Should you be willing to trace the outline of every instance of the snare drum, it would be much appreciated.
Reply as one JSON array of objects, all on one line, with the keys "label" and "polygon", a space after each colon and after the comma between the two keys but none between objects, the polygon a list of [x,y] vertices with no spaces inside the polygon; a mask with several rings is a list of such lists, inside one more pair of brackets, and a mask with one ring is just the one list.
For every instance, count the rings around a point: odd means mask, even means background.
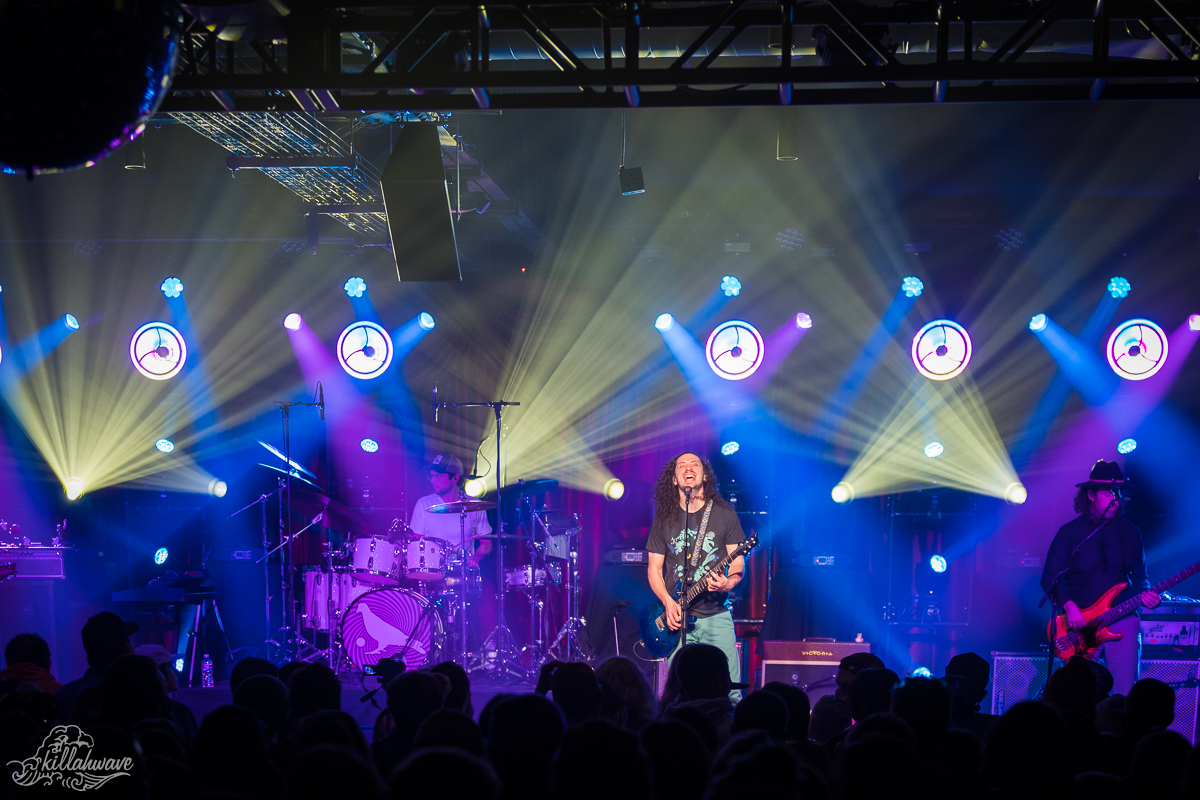
[{"label": "snare drum", "polygon": [[446,541],[432,537],[419,537],[410,540],[405,544],[404,573],[408,578],[420,581],[439,581],[447,576],[447,563],[450,547]]},{"label": "snare drum", "polygon": [[401,564],[403,551],[400,546],[379,535],[358,537],[350,543],[351,562],[350,571],[358,581],[379,586],[394,586],[399,584],[403,575]]},{"label": "snare drum", "polygon": [[506,570],[504,576],[506,589],[522,590],[538,586],[543,586],[546,582],[546,571],[542,569],[533,570],[532,566],[528,565],[515,570]]}]

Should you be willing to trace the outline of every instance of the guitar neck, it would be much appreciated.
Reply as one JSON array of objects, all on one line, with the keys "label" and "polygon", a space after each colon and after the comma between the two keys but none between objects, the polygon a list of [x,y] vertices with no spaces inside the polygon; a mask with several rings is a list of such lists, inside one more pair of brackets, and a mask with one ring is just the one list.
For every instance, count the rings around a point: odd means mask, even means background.
[{"label": "guitar neck", "polygon": [[728,554],[717,562],[712,569],[708,572],[699,580],[694,583],[681,599],[681,604],[689,604],[707,589],[705,587],[708,578],[717,573],[723,572],[734,559],[741,555],[741,552],[736,552]]},{"label": "guitar neck", "polygon": [[[1099,616],[1095,621],[1097,627],[1106,627],[1133,613],[1140,605],[1139,599],[1135,596]],[[1150,591],[1160,594],[1200,571],[1200,562],[1196,562],[1178,573],[1151,587]]]}]

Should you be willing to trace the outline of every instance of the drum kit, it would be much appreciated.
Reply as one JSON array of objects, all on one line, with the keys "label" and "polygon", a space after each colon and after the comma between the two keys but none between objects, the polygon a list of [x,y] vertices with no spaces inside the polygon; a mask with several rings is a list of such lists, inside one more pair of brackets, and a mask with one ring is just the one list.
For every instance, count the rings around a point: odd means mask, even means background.
[{"label": "drum kit", "polygon": [[[341,546],[322,541],[323,566],[302,568],[297,577],[299,648],[305,661],[325,660],[334,670],[368,673],[382,660],[403,661],[408,670],[453,659],[470,671],[487,671],[497,677],[529,677],[548,660],[580,660],[577,515],[536,509],[526,500],[522,518],[529,533],[466,535],[466,515],[496,508],[495,503],[470,498],[431,506],[427,513],[459,515],[462,543],[475,540],[526,541],[531,563],[502,571],[502,589],[495,601],[525,601],[529,604],[528,630],[523,625],[518,638],[501,623],[483,636],[481,606],[490,605],[480,567],[463,556],[468,548],[439,537],[417,535],[397,518],[385,534],[370,534],[354,511],[313,492],[293,490],[293,509],[311,514],[319,526],[348,533]],[[502,488],[502,493],[546,490],[546,480]],[[549,612],[567,612],[566,623],[555,633]],[[565,594],[565,605],[553,602]]]}]

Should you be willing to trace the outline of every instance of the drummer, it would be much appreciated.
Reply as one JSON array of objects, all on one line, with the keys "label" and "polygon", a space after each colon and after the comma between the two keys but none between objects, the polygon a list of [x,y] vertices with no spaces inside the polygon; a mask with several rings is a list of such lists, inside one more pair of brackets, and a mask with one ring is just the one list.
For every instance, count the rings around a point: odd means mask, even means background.
[{"label": "drummer", "polygon": [[[434,493],[423,496],[416,501],[410,524],[413,535],[442,539],[455,548],[460,544],[461,531],[459,514],[434,514],[427,511],[430,506],[469,499],[461,489],[463,472],[462,463],[458,457],[447,453],[439,453],[433,459],[429,467],[429,478]],[[484,511],[476,511],[466,514],[465,533],[467,538],[478,535],[490,534],[492,530]],[[488,540],[478,540],[467,544],[468,560],[471,564],[477,566],[480,559],[492,550],[492,543]]]}]

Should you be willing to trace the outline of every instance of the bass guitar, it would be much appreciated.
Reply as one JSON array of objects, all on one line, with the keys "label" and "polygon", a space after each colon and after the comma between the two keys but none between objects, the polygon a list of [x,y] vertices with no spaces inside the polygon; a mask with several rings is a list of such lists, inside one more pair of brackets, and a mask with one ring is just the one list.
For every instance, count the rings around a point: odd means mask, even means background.
[{"label": "bass guitar", "polygon": [[[1065,612],[1061,612],[1048,624],[1047,633],[1056,657],[1065,660],[1076,654],[1092,660],[1099,648],[1107,642],[1121,639],[1124,635],[1109,630],[1109,626],[1134,613],[1140,605],[1139,597],[1135,596],[1114,607],[1112,603],[1115,597],[1127,587],[1128,583],[1119,583],[1110,588],[1094,604],[1080,611],[1086,623],[1083,628],[1073,631],[1068,629]],[[1200,561],[1151,587],[1150,591],[1160,594],[1200,571]]]},{"label": "bass guitar", "polygon": [[[665,606],[656,599],[644,606],[639,613],[638,622],[642,643],[652,658],[659,659],[666,657],[676,648],[680,633],[679,629],[671,630],[666,621]],[[745,539],[736,546],[735,550],[725,555],[700,579],[689,588],[685,596],[681,583],[677,582],[674,593],[681,605],[689,604],[707,590],[707,582],[710,577],[723,573],[735,559],[748,553],[758,545],[757,533]],[[690,616],[686,622],[689,631],[693,630],[696,618]]]}]

